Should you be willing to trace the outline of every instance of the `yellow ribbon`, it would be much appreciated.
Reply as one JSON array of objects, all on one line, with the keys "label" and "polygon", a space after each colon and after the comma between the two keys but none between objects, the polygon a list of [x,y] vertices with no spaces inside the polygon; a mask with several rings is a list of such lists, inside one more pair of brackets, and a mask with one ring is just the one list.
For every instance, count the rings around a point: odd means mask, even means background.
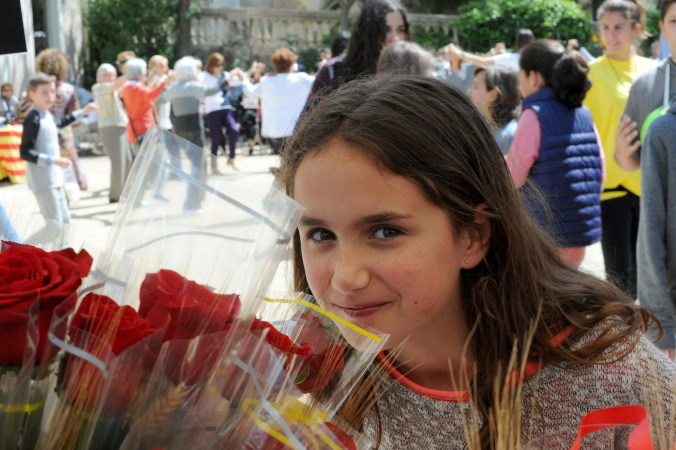
[{"label": "yellow ribbon", "polygon": [[[315,426],[326,421],[326,415],[319,411],[314,411],[310,417],[302,412],[306,405],[292,397],[288,397],[283,404],[274,403],[270,403],[282,416],[285,420],[297,423],[303,423],[309,427],[326,445],[333,450],[341,450],[341,447],[338,445],[320,429]],[[295,448],[286,436],[269,425],[259,418],[255,413],[254,407],[259,401],[250,397],[243,402],[242,407],[259,427],[268,434],[289,447]],[[315,441],[314,436],[305,432],[305,436]]]},{"label": "yellow ribbon", "polygon": [[32,404],[20,405],[13,405],[7,406],[7,408],[3,410],[4,405],[0,403],[0,411],[5,412],[15,413],[20,412],[31,413],[35,411],[44,407],[44,401]]},{"label": "yellow ribbon", "polygon": [[382,338],[361,328],[338,316],[330,312],[325,310],[313,303],[300,299],[273,299],[268,297],[264,297],[264,301],[271,303],[290,303],[303,305],[330,318],[335,321],[379,343],[382,341]]}]

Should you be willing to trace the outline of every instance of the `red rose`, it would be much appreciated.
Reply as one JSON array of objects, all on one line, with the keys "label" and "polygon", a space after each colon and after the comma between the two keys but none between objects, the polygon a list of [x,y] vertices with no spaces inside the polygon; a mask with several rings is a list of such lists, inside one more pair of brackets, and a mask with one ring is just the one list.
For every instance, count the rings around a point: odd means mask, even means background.
[{"label": "red rose", "polygon": [[71,338],[79,331],[83,331],[95,336],[111,345],[113,354],[116,356],[132,345],[153,333],[157,329],[152,329],[147,320],[142,317],[130,306],[120,306],[114,301],[108,297],[89,292],[85,297],[73,318],[70,330]]},{"label": "red rose", "polygon": [[21,365],[26,344],[26,331],[28,320],[28,312],[32,304],[39,298],[40,304],[38,324],[40,336],[36,352],[36,363],[40,362],[54,308],[70,297],[71,302],[75,300],[74,294],[80,286],[83,278],[88,275],[92,262],[91,256],[84,250],[78,253],[71,249],[49,252],[31,246],[2,241],[0,252],[0,340],[2,347],[0,354],[0,366],[16,366]]},{"label": "red rose", "polygon": [[147,274],[140,290],[140,302],[139,313],[150,321],[151,327],[155,323],[157,310],[167,310],[171,317],[164,340],[179,339],[190,339],[200,335],[222,331],[228,329],[228,325],[235,319],[240,307],[239,296],[235,294],[227,295],[213,293],[205,287],[193,281],[187,279],[173,271],[163,269],[157,274]]},{"label": "red rose", "polygon": [[265,330],[269,330],[265,337],[267,343],[268,343],[285,354],[289,358],[295,355],[304,357],[303,359],[311,353],[311,348],[308,346],[301,346],[296,344],[287,336],[280,332],[270,323],[254,318],[250,331],[255,335],[260,337]]},{"label": "red rose", "polygon": [[296,379],[296,386],[305,393],[313,392],[324,388],[332,376],[344,367],[344,347],[340,344],[333,341],[333,337],[322,325],[321,319],[307,312],[300,316],[299,326],[302,327],[297,339],[298,344],[294,343],[289,337],[281,333],[273,326],[267,322],[255,319],[250,330],[259,337],[264,329],[269,329],[266,340],[269,344],[284,353],[287,357],[286,369],[288,373],[298,372]]},{"label": "red rose", "polygon": [[[70,356],[64,380],[67,394],[72,402],[78,397],[87,409],[92,409],[97,398],[103,398],[103,412],[108,416],[117,416],[123,414],[128,408],[144,373],[144,369],[152,367],[153,352],[144,347],[134,354],[119,361],[107,381],[103,379],[103,374],[99,369],[79,358]],[[75,343],[96,356],[103,356],[100,343],[84,337],[83,333],[87,333],[110,345],[114,356],[118,356],[127,349],[157,331],[130,306],[120,306],[108,297],[90,292],[83,300],[72,320],[69,334]],[[99,391],[105,382],[111,382],[110,391],[103,397],[99,397]]]},{"label": "red rose", "polygon": [[301,329],[297,339],[298,344],[311,347],[311,354],[304,360],[296,380],[297,387],[304,392],[308,393],[323,389],[328,383],[329,379],[344,367],[344,346],[335,340],[331,334],[324,326],[322,318],[316,316],[307,310],[300,317],[299,325]]}]

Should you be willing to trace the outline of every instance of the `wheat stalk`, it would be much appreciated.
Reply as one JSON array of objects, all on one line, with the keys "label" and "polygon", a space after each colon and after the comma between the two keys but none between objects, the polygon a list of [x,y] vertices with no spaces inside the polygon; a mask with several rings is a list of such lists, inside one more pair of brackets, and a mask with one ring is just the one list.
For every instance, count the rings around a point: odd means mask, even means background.
[{"label": "wheat stalk", "polygon": [[133,423],[132,428],[138,432],[142,436],[146,437],[157,432],[162,426],[179,408],[186,397],[190,390],[184,383],[178,386],[172,387],[161,397],[153,402],[139,418]]},{"label": "wheat stalk", "polygon": [[[643,396],[647,402],[645,406],[648,411],[648,422],[653,435],[657,442],[654,443],[657,448],[665,449],[670,448],[676,448],[676,442],[674,442],[674,423],[676,419],[676,402],[671,399],[664,399],[660,384],[654,380],[659,380],[657,368],[654,361],[650,361],[650,382],[641,384]],[[669,401],[670,407],[668,424],[665,422],[664,413],[666,409],[665,401]],[[669,387],[669,392],[676,392],[676,377],[674,376]]]},{"label": "wheat stalk", "polygon": [[[490,447],[497,450],[507,450],[521,447],[522,431],[522,409],[524,377],[529,352],[524,350],[519,361],[519,340],[515,339],[509,361],[503,372],[503,368],[499,369],[494,381],[494,403],[488,414],[488,425],[491,438]],[[480,427],[478,409],[476,402],[476,386],[471,383],[467,370],[465,357],[471,338],[475,331],[478,324],[478,319],[471,331],[463,349],[459,375],[460,379],[456,380],[453,369],[449,361],[449,368],[455,391],[461,390],[458,386],[468,386],[468,411],[460,404],[460,409],[467,448],[478,450],[482,448],[480,437]],[[529,349],[535,334],[536,324],[541,312],[538,310],[538,315],[529,328],[523,340],[523,349]],[[528,435],[532,435],[533,422],[531,417]],[[515,385],[511,382],[516,374],[519,380]],[[476,378],[476,366],[472,372]]]}]

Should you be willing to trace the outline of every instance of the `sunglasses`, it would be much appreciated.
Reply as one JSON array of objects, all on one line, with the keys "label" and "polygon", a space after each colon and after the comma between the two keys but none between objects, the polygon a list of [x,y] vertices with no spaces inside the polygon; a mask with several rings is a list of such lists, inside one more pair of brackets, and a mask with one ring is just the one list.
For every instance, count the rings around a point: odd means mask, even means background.
[{"label": "sunglasses", "polygon": [[215,67],[223,67],[224,65],[224,63],[220,63],[215,65],[217,66]]}]

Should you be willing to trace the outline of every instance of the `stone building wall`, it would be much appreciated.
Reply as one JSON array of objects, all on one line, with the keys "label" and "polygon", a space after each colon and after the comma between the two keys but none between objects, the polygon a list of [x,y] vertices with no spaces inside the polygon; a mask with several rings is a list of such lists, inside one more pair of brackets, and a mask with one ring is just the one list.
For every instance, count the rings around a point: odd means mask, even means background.
[{"label": "stone building wall", "polygon": [[[191,22],[193,54],[202,57],[214,51],[223,52],[228,62],[237,59],[244,62],[256,60],[267,62],[274,51],[278,48],[292,45],[301,50],[315,49],[322,46],[322,37],[330,33],[331,27],[340,20],[340,11],[296,9],[265,9],[240,7],[242,8],[204,8]],[[457,18],[457,16],[426,14],[410,14],[409,18],[412,24],[421,25],[427,29],[445,27],[452,37],[457,35],[455,28],[445,24],[450,20]],[[305,0],[247,0],[247,4],[258,2],[307,1]]]}]

